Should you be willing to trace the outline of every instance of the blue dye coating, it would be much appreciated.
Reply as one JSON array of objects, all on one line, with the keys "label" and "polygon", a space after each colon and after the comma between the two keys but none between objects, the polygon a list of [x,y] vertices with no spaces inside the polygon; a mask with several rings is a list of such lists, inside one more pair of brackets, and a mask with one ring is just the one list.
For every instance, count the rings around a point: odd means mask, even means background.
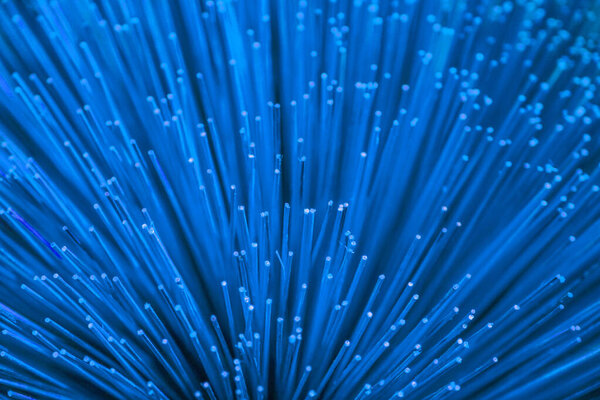
[{"label": "blue dye coating", "polygon": [[600,9],[597,1],[269,0],[146,1],[142,0],[3,0],[0,5],[0,399],[450,399],[588,399],[600,397],[600,268],[600,105],[596,91],[600,81]]}]

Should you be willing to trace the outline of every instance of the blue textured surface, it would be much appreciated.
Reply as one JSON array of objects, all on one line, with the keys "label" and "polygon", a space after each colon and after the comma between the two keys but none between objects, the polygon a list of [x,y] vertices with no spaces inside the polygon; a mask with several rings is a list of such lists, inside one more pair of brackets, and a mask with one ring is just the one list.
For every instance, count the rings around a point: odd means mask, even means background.
[{"label": "blue textured surface", "polygon": [[2,0],[0,8],[0,399],[415,399],[600,399],[600,109],[596,92],[600,82],[600,1],[324,0]]}]

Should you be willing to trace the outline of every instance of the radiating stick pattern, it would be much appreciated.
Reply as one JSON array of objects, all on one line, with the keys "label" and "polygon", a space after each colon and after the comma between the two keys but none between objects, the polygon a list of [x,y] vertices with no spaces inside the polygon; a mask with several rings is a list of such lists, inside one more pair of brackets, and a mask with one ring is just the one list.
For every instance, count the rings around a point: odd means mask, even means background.
[{"label": "radiating stick pattern", "polygon": [[445,0],[155,0],[2,0],[0,14],[0,399],[453,399],[600,399],[600,142],[599,70],[600,2],[589,0]]}]

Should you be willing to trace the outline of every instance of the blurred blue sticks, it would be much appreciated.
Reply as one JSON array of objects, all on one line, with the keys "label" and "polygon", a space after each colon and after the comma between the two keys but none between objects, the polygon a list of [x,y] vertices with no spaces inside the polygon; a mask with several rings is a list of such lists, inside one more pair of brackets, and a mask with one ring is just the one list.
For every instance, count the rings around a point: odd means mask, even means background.
[{"label": "blurred blue sticks", "polygon": [[600,112],[600,2],[589,0],[289,0],[0,0],[0,399],[248,399],[426,399],[600,399]]}]

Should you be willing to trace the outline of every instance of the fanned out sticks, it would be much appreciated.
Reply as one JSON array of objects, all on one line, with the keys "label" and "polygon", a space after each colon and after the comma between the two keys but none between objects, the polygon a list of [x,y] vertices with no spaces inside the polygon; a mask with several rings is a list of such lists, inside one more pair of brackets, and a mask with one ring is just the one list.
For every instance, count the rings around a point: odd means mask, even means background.
[{"label": "fanned out sticks", "polygon": [[600,107],[598,103],[600,11],[598,1],[541,1],[185,0],[3,0],[0,5],[0,399],[428,399],[588,399],[600,397],[600,239]]}]

